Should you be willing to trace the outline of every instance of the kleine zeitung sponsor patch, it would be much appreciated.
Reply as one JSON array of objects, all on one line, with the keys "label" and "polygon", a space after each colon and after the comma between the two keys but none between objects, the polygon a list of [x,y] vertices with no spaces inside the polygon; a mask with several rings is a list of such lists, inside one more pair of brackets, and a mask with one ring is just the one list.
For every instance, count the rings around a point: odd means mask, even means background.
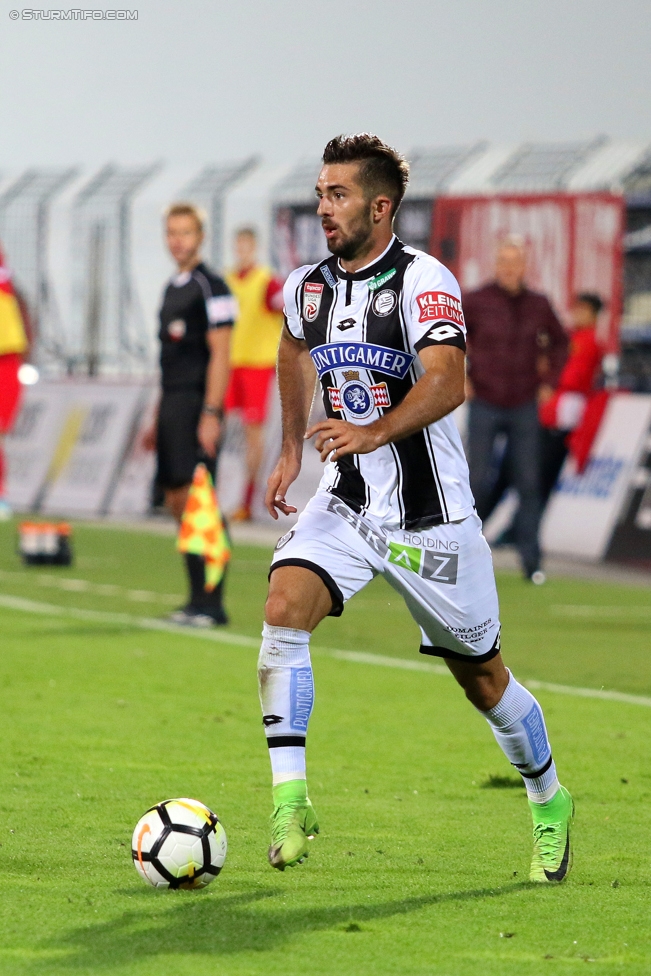
[{"label": "kleine zeitung sponsor patch", "polygon": [[444,292],[427,291],[418,295],[416,299],[419,309],[419,322],[423,322],[435,320],[449,320],[461,326],[465,325],[464,320],[461,300]]}]

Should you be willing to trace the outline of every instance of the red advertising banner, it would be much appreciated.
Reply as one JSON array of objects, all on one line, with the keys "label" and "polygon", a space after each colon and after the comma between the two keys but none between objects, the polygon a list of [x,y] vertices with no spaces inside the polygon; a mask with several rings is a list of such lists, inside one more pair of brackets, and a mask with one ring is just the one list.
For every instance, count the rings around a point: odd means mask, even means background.
[{"label": "red advertising banner", "polygon": [[622,298],[622,242],[624,222],[624,197],[608,193],[558,194],[507,195],[439,198],[434,203],[431,252],[455,274],[463,291],[469,291],[492,279],[496,247],[509,234],[518,234],[526,241],[528,253],[527,281],[530,287],[547,295],[562,320],[567,321],[573,296],[579,291],[597,292],[607,304],[600,323],[600,330],[608,351],[617,351]]}]

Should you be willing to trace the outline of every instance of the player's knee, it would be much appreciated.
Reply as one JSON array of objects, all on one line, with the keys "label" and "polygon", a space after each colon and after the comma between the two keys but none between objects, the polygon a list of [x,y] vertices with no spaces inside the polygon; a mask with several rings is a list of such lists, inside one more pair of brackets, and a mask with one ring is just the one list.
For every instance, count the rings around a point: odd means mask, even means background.
[{"label": "player's knee", "polygon": [[288,594],[282,590],[276,590],[269,593],[265,606],[265,621],[272,626],[290,627],[294,626],[294,620],[296,608]]},{"label": "player's knee", "polygon": [[487,711],[495,706],[501,699],[508,681],[508,674],[502,668],[498,671],[483,671],[479,664],[475,671],[468,668],[457,669],[453,672],[457,681],[462,688],[467,698],[473,706],[481,711]]},{"label": "player's knee", "polygon": [[481,711],[487,711],[496,704],[501,696],[496,694],[494,687],[492,682],[478,679],[462,686],[467,699],[473,704],[473,706]]}]

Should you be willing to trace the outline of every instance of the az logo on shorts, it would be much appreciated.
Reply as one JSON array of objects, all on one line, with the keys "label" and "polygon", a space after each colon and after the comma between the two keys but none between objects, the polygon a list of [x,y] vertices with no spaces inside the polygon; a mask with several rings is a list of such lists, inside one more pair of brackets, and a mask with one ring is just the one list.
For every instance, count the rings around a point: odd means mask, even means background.
[{"label": "az logo on shorts", "polygon": [[394,542],[389,542],[389,562],[416,573],[426,580],[453,585],[457,583],[458,565],[458,554],[445,555],[427,550]]}]

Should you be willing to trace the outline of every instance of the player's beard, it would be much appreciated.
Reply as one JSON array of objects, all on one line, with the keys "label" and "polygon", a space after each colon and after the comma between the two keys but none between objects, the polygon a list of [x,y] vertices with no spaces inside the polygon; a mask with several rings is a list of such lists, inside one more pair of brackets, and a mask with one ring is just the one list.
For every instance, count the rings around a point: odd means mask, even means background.
[{"label": "player's beard", "polygon": [[339,241],[327,240],[327,246],[330,252],[341,259],[348,261],[355,259],[362,252],[372,233],[372,223],[370,209],[360,214],[356,222],[352,224],[346,234],[339,225]]}]

